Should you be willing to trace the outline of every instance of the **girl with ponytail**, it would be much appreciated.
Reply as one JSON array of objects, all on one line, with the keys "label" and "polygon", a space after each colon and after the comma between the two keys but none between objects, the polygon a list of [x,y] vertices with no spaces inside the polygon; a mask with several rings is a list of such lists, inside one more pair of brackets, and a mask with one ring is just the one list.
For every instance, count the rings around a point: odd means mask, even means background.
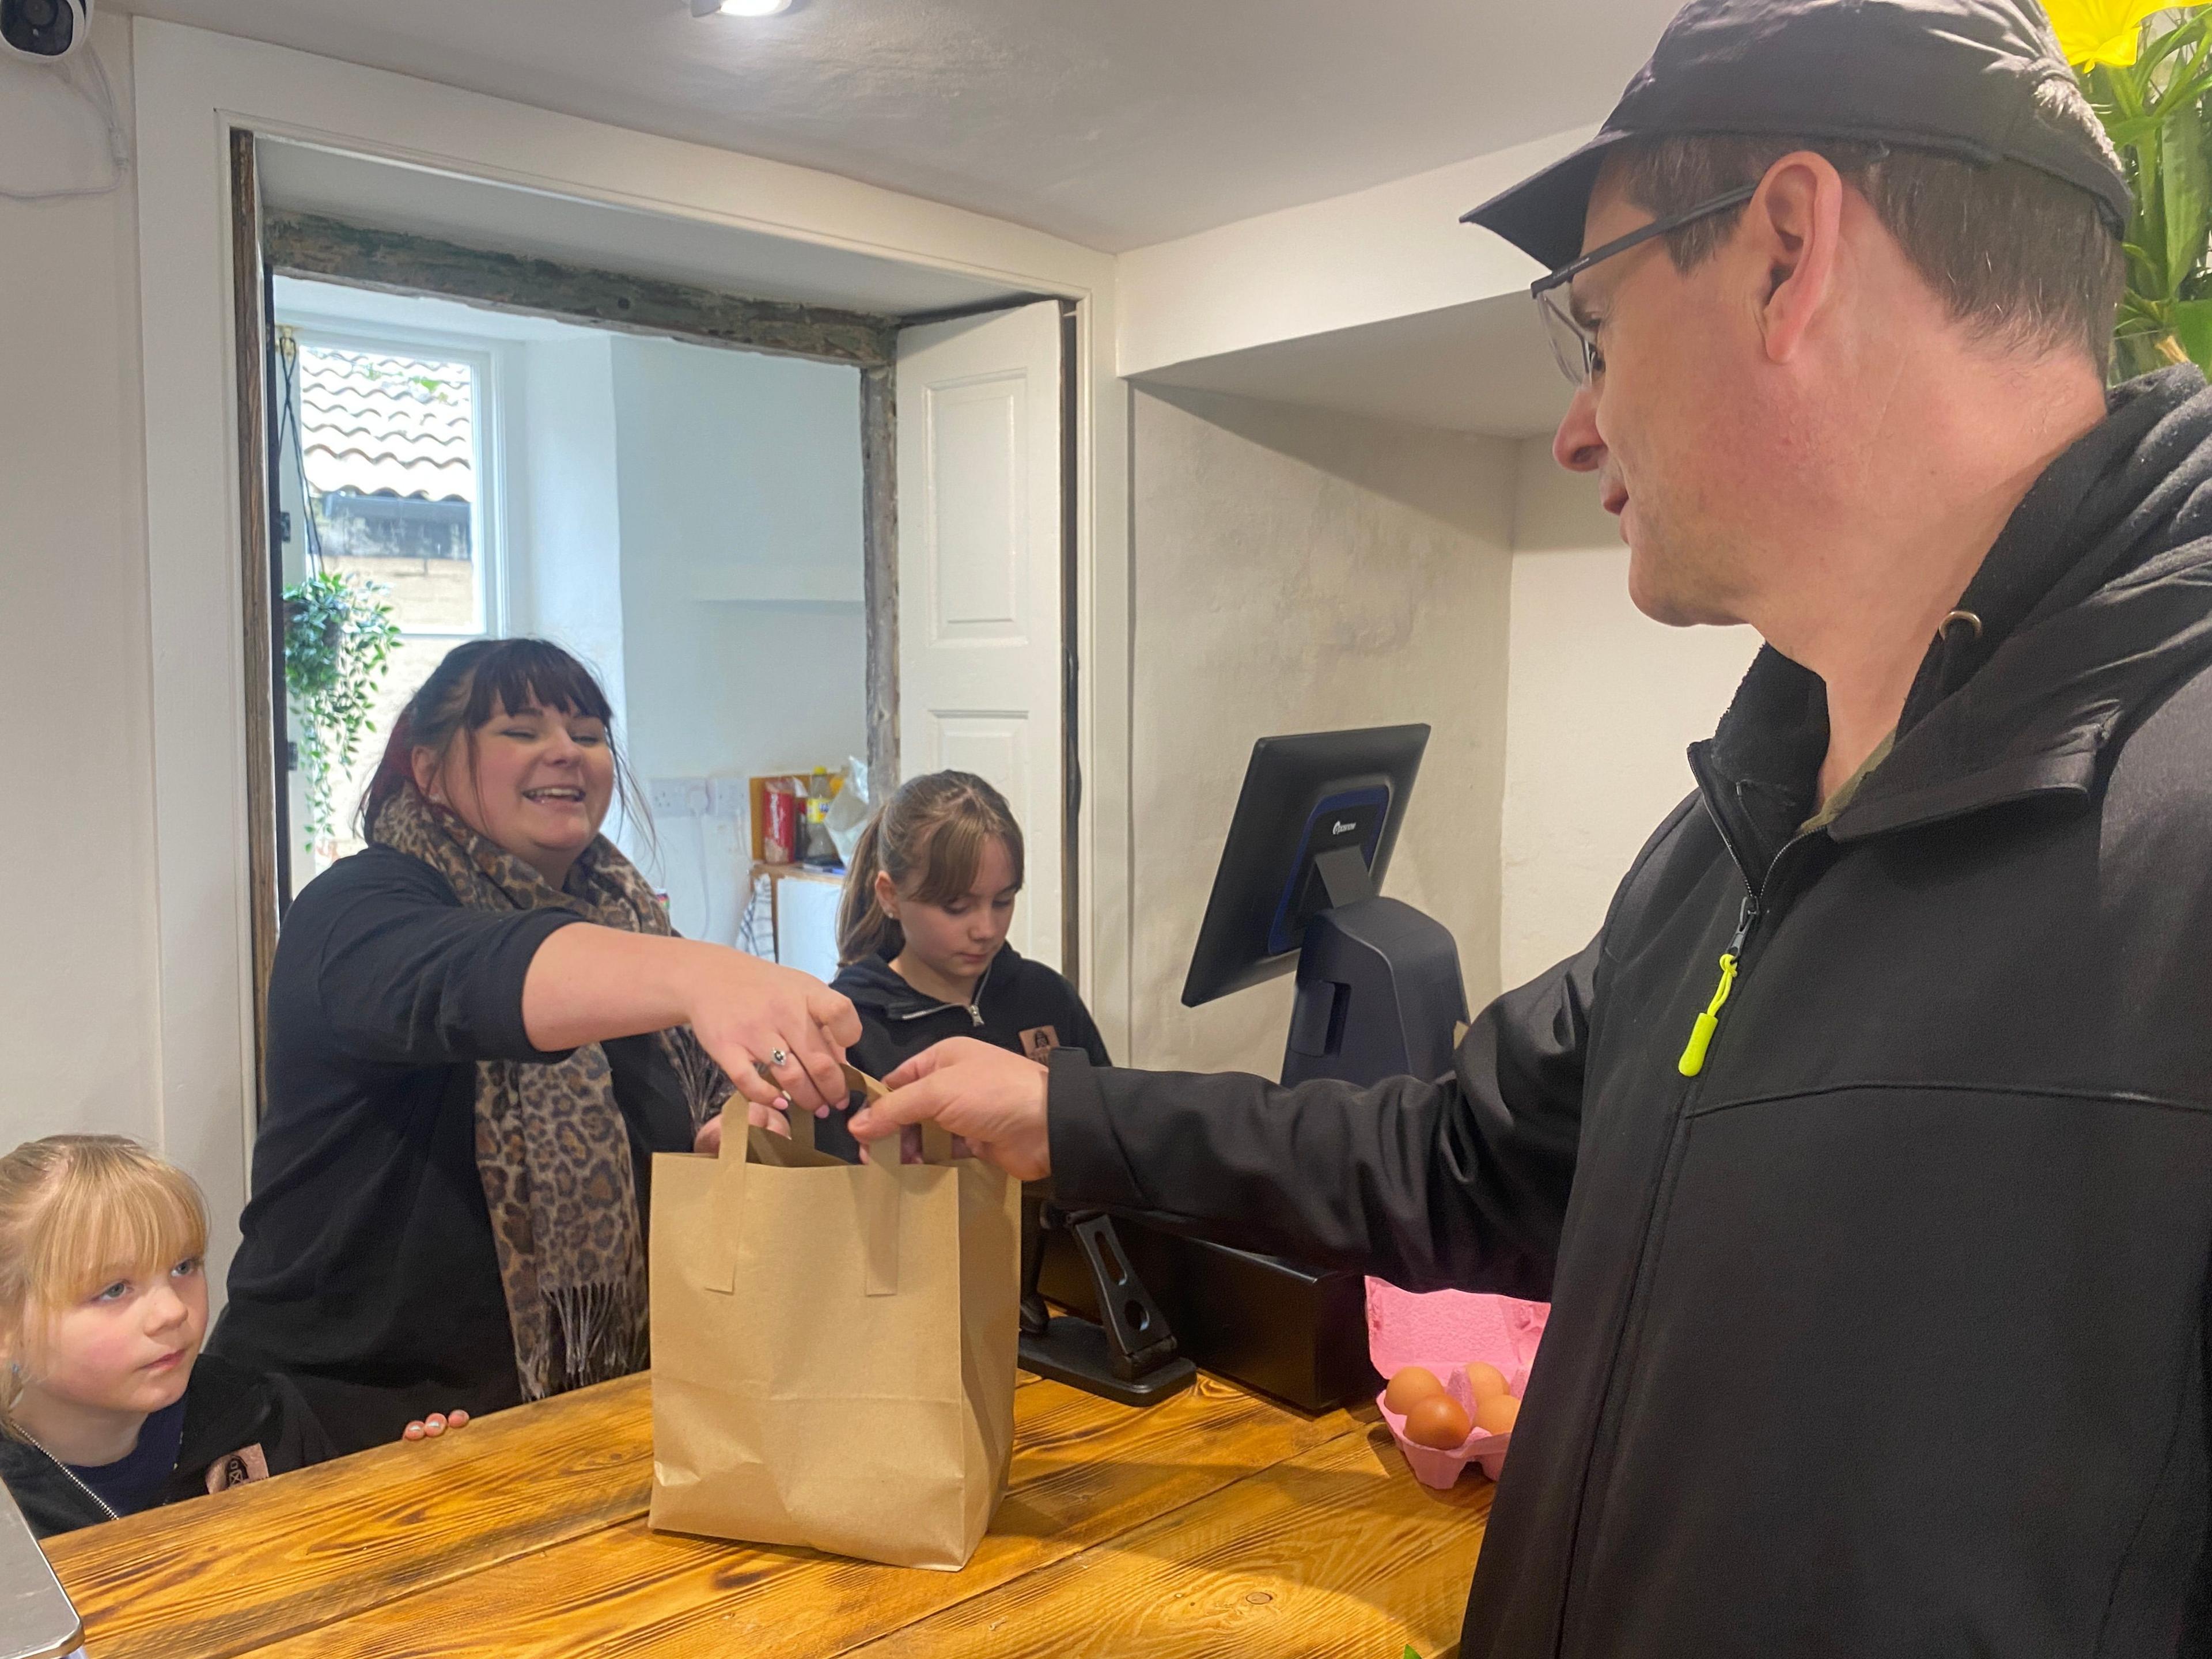
[{"label": "girl with ponytail", "polygon": [[[849,1054],[853,1063],[880,1079],[913,1054],[951,1036],[973,1036],[1040,1060],[1056,1047],[1081,1048],[1097,1066],[1110,1064],[1095,1022],[1071,984],[1049,967],[1024,959],[1006,942],[1024,878],[1024,836],[1005,799],[988,781],[969,773],[943,771],[912,779],[884,802],[865,828],[851,861],[838,919],[841,969],[832,986],[849,999],[860,1017],[862,1038]],[[839,1114],[816,1127],[817,1146],[858,1157]]]}]

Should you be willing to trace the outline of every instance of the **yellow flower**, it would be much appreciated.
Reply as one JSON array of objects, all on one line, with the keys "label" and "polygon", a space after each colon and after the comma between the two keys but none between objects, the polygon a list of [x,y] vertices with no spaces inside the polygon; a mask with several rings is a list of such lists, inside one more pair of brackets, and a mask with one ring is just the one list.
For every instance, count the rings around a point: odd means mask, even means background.
[{"label": "yellow flower", "polygon": [[2136,62],[2143,21],[2161,10],[2192,9],[2212,0],[2044,0],[2045,7],[2067,61],[2076,65],[2106,64],[2119,68]]}]

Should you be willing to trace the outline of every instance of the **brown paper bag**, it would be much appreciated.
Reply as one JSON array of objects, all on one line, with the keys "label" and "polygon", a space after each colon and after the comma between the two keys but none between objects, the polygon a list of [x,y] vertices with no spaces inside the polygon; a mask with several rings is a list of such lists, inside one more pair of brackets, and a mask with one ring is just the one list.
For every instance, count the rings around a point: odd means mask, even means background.
[{"label": "brown paper bag", "polygon": [[793,1141],[756,1129],[726,1139],[720,1158],[660,1153],[653,1160],[650,1256],[654,1459],[650,1527],[769,1544],[795,1544],[887,1564],[953,1570],[967,1563],[1005,1491],[1011,1457],[1018,1333],[1019,1185],[975,1159],[951,1161],[943,1132],[929,1129],[923,1164],[851,1165],[811,1149],[811,1120],[795,1113]]}]

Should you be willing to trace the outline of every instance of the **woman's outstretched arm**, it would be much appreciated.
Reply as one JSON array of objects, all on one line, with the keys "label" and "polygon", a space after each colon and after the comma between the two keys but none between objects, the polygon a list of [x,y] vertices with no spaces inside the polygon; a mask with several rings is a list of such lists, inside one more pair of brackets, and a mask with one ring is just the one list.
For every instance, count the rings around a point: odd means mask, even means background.
[{"label": "woman's outstretched arm", "polygon": [[[804,1110],[844,1103],[848,1093],[840,1068],[843,1049],[860,1038],[860,1019],[848,1000],[805,974],[720,945],[580,923],[561,927],[548,937],[533,955],[524,985],[523,1017],[530,1041],[549,1051],[688,1024],[748,1102],[772,1108],[785,1096]],[[756,1063],[769,1066],[770,1077],[763,1077]]]}]

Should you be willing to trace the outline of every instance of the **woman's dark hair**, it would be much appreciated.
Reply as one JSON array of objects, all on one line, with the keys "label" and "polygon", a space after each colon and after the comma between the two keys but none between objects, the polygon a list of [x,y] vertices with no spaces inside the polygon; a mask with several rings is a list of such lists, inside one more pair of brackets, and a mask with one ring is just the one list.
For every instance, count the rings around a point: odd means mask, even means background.
[{"label": "woman's dark hair", "polygon": [[1024,881],[1024,857],[1022,832],[1002,794],[984,779],[967,772],[941,771],[913,779],[898,789],[872,817],[855,847],[840,906],[837,933],[841,965],[878,954],[890,960],[903,950],[904,934],[898,922],[883,910],[876,890],[878,871],[889,874],[894,889],[907,900],[941,906],[969,892],[988,842],[995,837],[1006,844],[1017,889]]},{"label": "woman's dark hair", "polygon": [[617,795],[626,818],[650,830],[639,808],[637,792],[613,733],[611,704],[590,668],[557,644],[534,637],[471,640],[451,649],[406,704],[392,730],[362,802],[360,829],[368,840],[383,806],[401,790],[414,788],[413,753],[425,748],[445,757],[456,736],[465,739],[471,778],[476,763],[476,732],[500,711],[514,714],[534,704],[548,711],[597,719],[606,725],[609,751],[614,762]]}]

